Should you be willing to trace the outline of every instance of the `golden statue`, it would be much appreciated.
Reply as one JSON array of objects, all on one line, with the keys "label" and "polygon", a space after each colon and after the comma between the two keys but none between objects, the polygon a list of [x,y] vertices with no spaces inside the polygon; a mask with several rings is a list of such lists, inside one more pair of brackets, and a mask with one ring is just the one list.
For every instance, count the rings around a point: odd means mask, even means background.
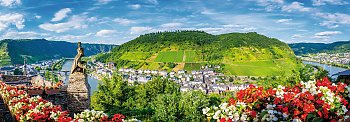
[{"label": "golden statue", "polygon": [[71,73],[72,74],[76,72],[80,72],[85,74],[86,69],[85,64],[85,62],[83,61],[81,61],[81,57],[85,56],[84,55],[84,50],[81,46],[81,42],[78,42],[78,47],[77,52],[79,53],[75,56],[74,61],[72,64]]}]

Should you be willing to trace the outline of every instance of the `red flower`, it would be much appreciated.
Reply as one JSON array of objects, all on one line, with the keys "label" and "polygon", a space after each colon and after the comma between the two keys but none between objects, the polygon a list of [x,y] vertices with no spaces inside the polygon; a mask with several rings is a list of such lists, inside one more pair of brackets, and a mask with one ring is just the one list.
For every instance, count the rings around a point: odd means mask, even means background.
[{"label": "red flower", "polygon": [[322,118],[322,112],[318,111],[317,114],[320,115],[318,116]]},{"label": "red flower", "polygon": [[306,114],[302,114],[301,117],[304,121],[305,120],[308,114],[304,113]]},{"label": "red flower", "polygon": [[315,111],[315,108],[313,104],[305,104],[305,107],[304,105],[303,110],[305,113],[309,113]]},{"label": "red flower", "polygon": [[253,118],[255,118],[257,114],[253,109],[250,113]]},{"label": "red flower", "polygon": [[113,122],[122,122],[125,117],[124,115],[120,114],[115,114],[112,119]]},{"label": "red flower", "polygon": [[221,117],[220,122],[226,122],[226,118],[222,118]]},{"label": "red flower", "polygon": [[298,110],[294,110],[294,115],[299,115],[300,113],[300,111]]}]

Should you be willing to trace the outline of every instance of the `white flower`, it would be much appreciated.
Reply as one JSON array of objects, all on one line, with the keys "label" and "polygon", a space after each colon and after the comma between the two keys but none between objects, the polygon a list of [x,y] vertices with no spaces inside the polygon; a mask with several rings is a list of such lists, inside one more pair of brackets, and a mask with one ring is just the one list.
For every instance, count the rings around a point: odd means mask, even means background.
[{"label": "white flower", "polygon": [[278,119],[279,118],[275,117],[274,116],[273,121],[278,121]]},{"label": "white flower", "polygon": [[288,114],[284,113],[283,114],[283,118],[288,118]]},{"label": "white flower", "polygon": [[234,118],[234,121],[238,121],[240,117],[238,113],[236,113],[238,112],[234,113],[233,117],[234,116],[233,120]]},{"label": "white flower", "polygon": [[272,110],[268,110],[269,115],[270,114],[273,114],[275,112]]},{"label": "white flower", "polygon": [[222,110],[226,109],[226,108],[228,104],[229,103],[223,103],[219,105],[220,109]]},{"label": "white flower", "polygon": [[240,119],[242,121],[246,121],[247,117],[247,115],[245,114],[243,114]]},{"label": "white flower", "polygon": [[221,112],[221,110],[217,110],[219,111],[216,111],[213,117],[215,119],[219,119],[219,116]]},{"label": "white flower", "polygon": [[203,109],[202,108],[203,114],[207,114],[209,112],[210,108],[207,107]]},{"label": "white flower", "polygon": [[303,122],[299,119],[293,119],[293,121],[291,122]]},{"label": "white flower", "polygon": [[348,111],[346,107],[347,106],[342,105],[342,109],[345,114],[347,111]]}]

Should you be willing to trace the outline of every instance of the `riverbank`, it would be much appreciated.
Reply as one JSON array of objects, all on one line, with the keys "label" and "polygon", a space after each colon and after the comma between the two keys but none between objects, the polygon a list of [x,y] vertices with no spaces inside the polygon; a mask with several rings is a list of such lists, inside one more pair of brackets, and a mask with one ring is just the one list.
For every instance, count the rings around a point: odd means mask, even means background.
[{"label": "riverbank", "polygon": [[319,66],[323,68],[325,70],[329,72],[329,76],[332,77],[334,77],[334,73],[335,74],[339,72],[343,72],[341,71],[349,70],[341,67],[339,67],[326,64],[323,64],[316,62],[303,61],[304,64],[309,64],[315,66]]},{"label": "riverbank", "polygon": [[350,66],[349,65],[339,64],[329,63],[323,62],[319,62],[312,60],[303,60],[301,61],[313,62],[323,64],[329,65],[342,68],[349,69],[350,69]]}]

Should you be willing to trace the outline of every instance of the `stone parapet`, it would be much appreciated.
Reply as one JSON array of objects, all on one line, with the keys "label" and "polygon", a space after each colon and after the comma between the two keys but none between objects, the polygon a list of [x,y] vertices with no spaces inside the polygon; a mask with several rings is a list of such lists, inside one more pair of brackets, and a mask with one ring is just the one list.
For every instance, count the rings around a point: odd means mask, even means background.
[{"label": "stone parapet", "polygon": [[87,77],[86,74],[78,72],[75,72],[69,76],[69,81],[67,89],[68,99],[68,110],[72,113],[76,113],[81,112],[85,110],[90,108],[90,87],[87,81]]}]

